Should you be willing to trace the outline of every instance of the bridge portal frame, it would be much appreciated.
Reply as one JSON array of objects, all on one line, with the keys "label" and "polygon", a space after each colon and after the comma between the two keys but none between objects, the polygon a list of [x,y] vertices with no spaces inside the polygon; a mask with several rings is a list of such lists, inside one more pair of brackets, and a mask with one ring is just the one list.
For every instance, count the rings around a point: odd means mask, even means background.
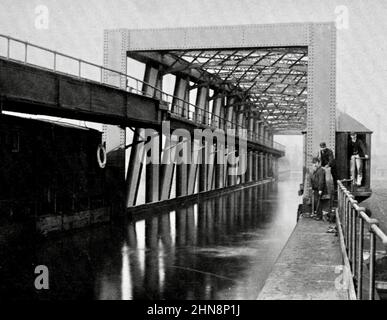
[{"label": "bridge portal frame", "polygon": [[[104,66],[123,72],[127,72],[127,51],[133,51],[207,49],[221,49],[267,47],[281,47],[306,46],[308,50],[307,118],[306,131],[306,164],[310,162],[312,156],[318,148],[321,141],[325,141],[330,149],[335,150],[336,100],[336,28],[334,22],[326,22],[322,23],[290,23],[228,26],[191,27],[183,28],[147,29],[127,29],[105,30],[104,47]],[[120,81],[120,79],[105,79],[108,81]]]},{"label": "bridge portal frame", "polygon": [[[226,26],[191,27],[183,28],[149,29],[127,29],[105,30],[104,37],[104,66],[127,74],[127,59],[129,51],[182,50],[240,49],[274,47],[307,47],[308,57],[307,80],[307,115],[304,166],[308,168],[312,158],[318,149],[320,142],[325,141],[330,149],[335,150],[336,112],[336,28],[333,22],[324,23],[296,23]],[[125,143],[125,135],[121,129],[118,135],[117,127],[111,126],[105,126],[105,136],[108,141],[110,137],[119,137],[121,145]],[[106,73],[103,81],[125,89],[126,85],[120,77],[116,77],[110,73]],[[157,86],[159,78],[158,70],[146,70],[146,80]],[[124,168],[125,154],[123,151],[118,157],[119,168]],[[295,135],[303,132],[294,131]]]}]

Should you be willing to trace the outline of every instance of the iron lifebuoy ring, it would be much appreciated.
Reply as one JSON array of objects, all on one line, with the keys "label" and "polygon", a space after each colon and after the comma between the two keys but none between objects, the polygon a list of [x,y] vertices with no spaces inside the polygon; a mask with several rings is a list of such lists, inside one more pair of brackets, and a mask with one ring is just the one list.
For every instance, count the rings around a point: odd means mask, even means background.
[{"label": "iron lifebuoy ring", "polygon": [[[105,168],[107,160],[107,156],[106,149],[103,145],[99,145],[97,149],[97,160],[100,168]],[[101,159],[101,154],[102,156],[103,159]]]}]

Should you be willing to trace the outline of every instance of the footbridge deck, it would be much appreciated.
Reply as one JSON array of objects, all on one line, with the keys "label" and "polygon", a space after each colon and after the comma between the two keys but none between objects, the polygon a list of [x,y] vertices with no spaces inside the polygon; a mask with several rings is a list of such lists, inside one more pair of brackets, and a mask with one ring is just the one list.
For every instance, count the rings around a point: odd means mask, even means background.
[{"label": "footbridge deck", "polygon": [[[213,113],[167,93],[148,83],[126,74],[45,48],[4,35],[0,35],[0,40],[5,40],[7,44],[4,54],[0,53],[0,90],[1,110],[61,117],[102,123],[112,125],[142,127],[160,129],[163,121],[169,120],[171,129],[180,128],[191,130],[197,128],[208,129],[215,129],[220,128],[221,124],[227,129],[235,129],[235,135],[239,137],[239,130],[245,127],[236,122],[213,114]],[[246,130],[248,143],[250,147],[260,151],[269,152],[278,156],[284,156],[284,146],[252,130]],[[28,53],[33,50],[51,55],[52,62],[47,67],[47,62],[43,63],[36,62],[36,51],[34,56]],[[24,46],[24,57],[17,60],[12,54],[11,48],[13,43]],[[66,59],[77,66],[75,73],[61,66],[60,59]],[[191,111],[184,112],[183,105],[185,110],[188,106]],[[118,85],[123,82],[125,86]]]}]

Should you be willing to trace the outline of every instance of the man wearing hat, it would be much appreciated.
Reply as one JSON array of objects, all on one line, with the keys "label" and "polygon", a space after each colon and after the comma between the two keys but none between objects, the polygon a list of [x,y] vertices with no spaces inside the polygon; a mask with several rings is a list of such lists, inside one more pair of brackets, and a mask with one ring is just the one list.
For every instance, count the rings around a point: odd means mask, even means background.
[{"label": "man wearing hat", "polygon": [[320,145],[320,149],[319,153],[317,157],[319,158],[321,162],[321,166],[325,169],[326,173],[326,178],[327,182],[332,179],[330,178],[332,177],[335,189],[336,189],[337,185],[336,164],[334,156],[333,151],[327,147],[325,142],[321,142]]},{"label": "man wearing hat", "polygon": [[312,216],[317,220],[322,220],[323,215],[321,201],[323,194],[326,194],[326,186],[325,171],[321,166],[321,162],[319,158],[315,157],[312,159],[313,171],[311,177],[311,184],[313,192],[313,199],[314,203],[315,213],[313,211]]},{"label": "man wearing hat", "polygon": [[[359,186],[362,184],[363,162],[363,158],[369,159],[366,151],[366,147],[363,141],[357,138],[357,134],[355,132],[351,132],[350,135],[349,149],[350,161],[350,166],[351,178],[356,185]],[[355,175],[357,171],[357,176]]]}]

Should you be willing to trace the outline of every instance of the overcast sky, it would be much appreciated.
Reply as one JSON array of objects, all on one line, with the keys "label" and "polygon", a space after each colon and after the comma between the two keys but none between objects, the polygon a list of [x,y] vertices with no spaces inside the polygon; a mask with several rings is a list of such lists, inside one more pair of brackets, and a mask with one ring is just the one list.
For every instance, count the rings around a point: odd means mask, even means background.
[{"label": "overcast sky", "polygon": [[[387,100],[387,65],[385,61],[387,54],[387,1],[383,0],[259,0],[230,1],[224,0],[194,0],[190,1],[178,0],[95,0],[88,1],[68,0],[0,0],[0,33],[10,35],[85,59],[102,65],[103,32],[104,28],[150,28],[240,24],[251,24],[289,22],[316,22],[335,21],[337,16],[335,12],[339,6],[346,6],[348,10],[348,28],[338,30],[337,59],[337,102],[339,108],[344,109],[376,133],[376,140],[383,142],[381,131],[386,135],[387,114],[385,104]],[[41,4],[49,9],[49,23],[47,29],[36,29],[35,22],[37,17],[36,8]]]}]

